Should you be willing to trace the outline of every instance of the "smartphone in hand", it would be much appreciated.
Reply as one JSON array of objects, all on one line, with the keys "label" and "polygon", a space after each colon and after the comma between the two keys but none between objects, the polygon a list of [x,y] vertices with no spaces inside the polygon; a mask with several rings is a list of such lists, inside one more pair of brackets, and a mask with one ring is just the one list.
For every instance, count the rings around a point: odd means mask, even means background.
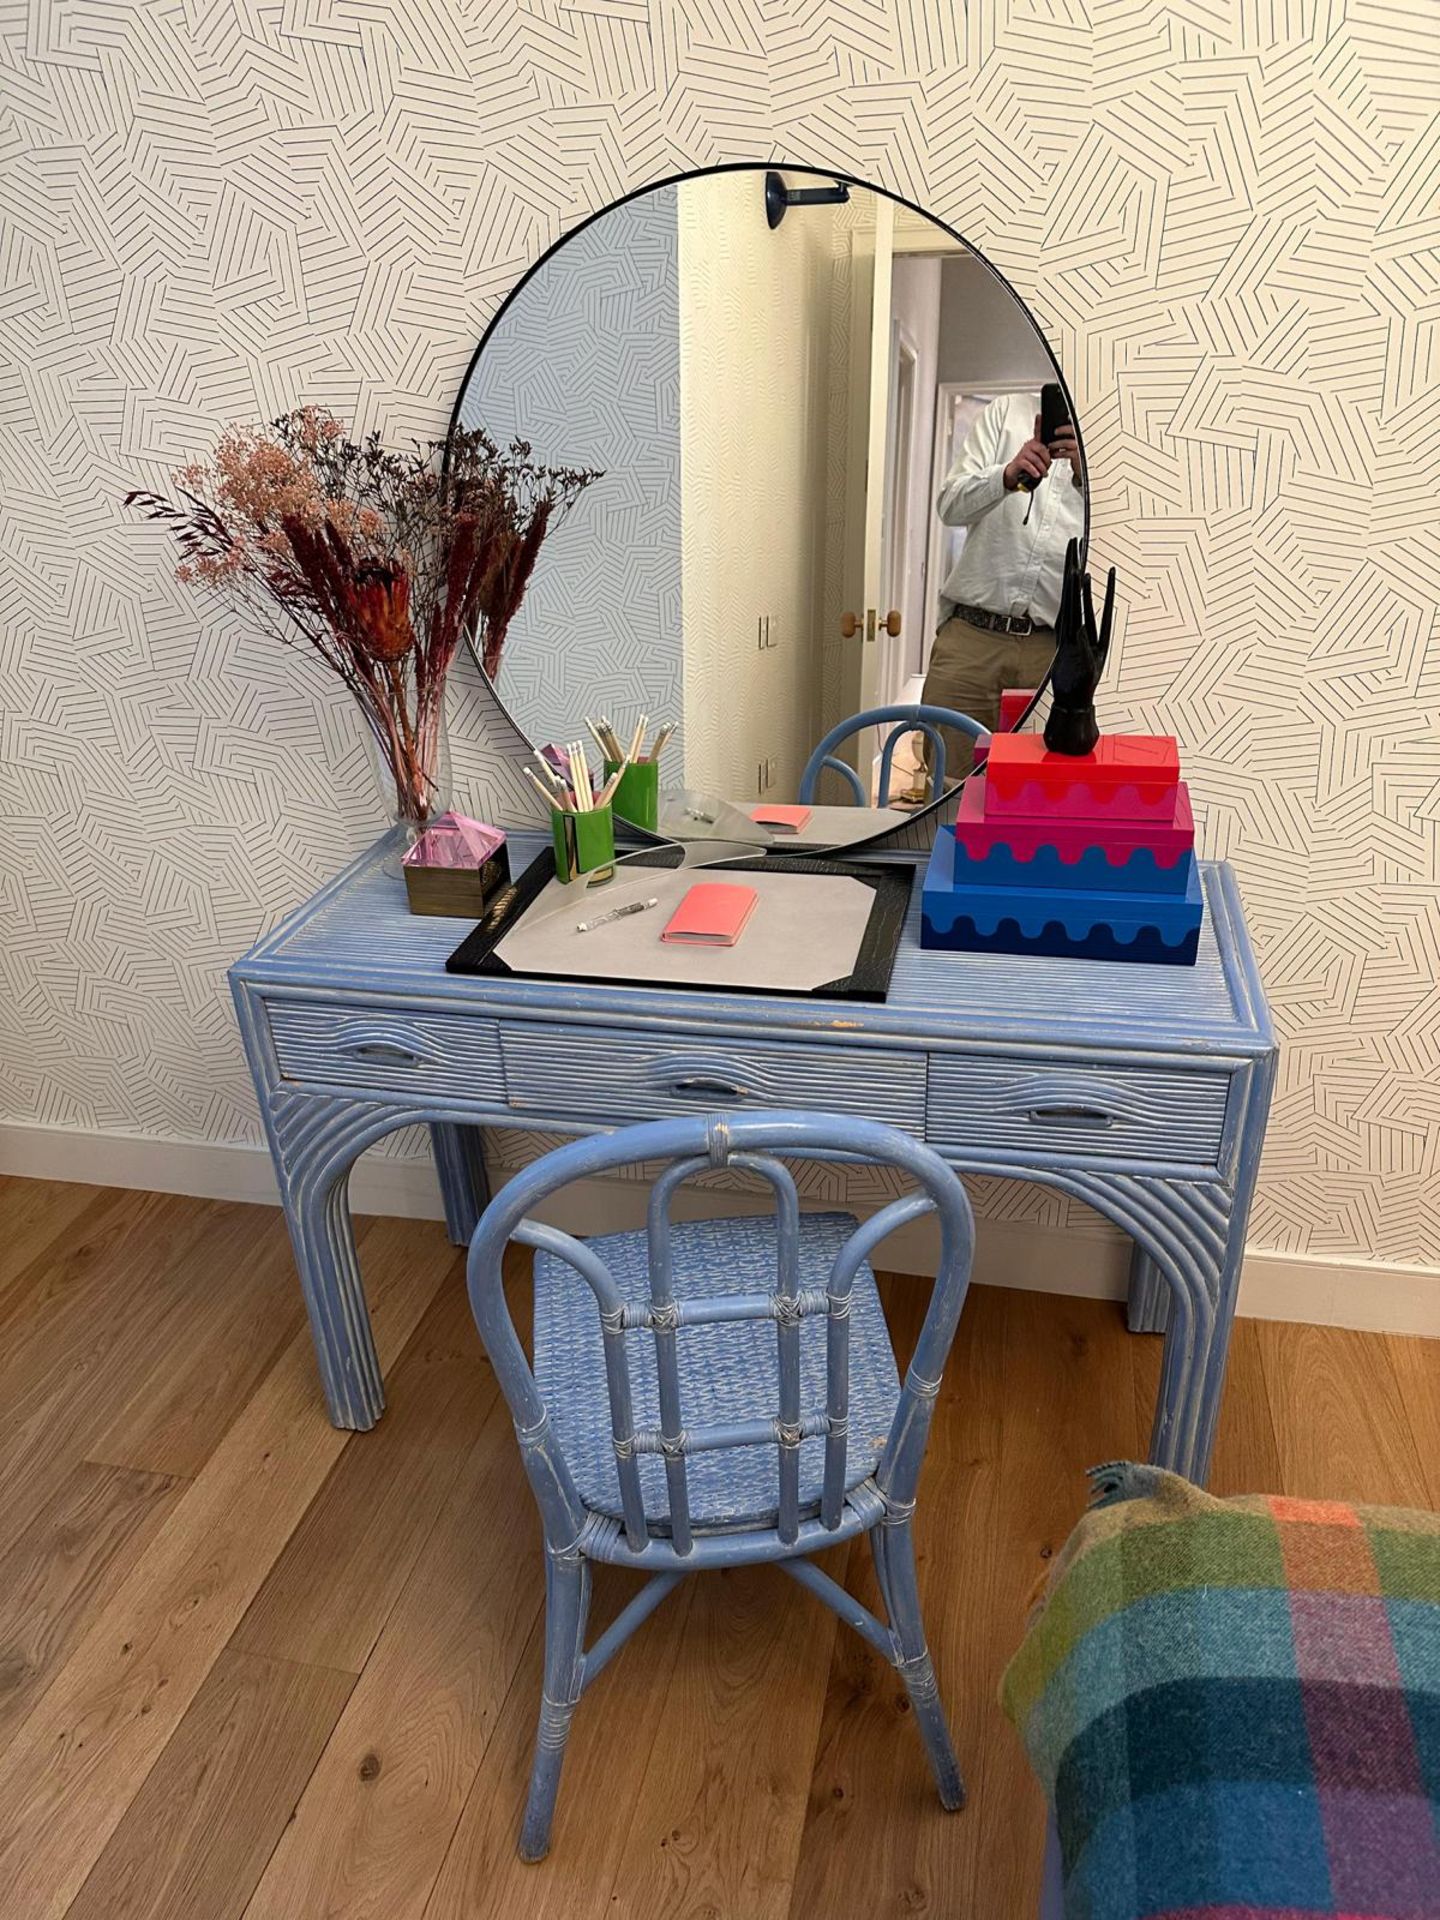
[{"label": "smartphone in hand", "polygon": [[1046,446],[1052,446],[1059,427],[1071,425],[1071,417],[1067,400],[1062,388],[1058,383],[1050,382],[1041,387],[1041,429],[1039,437]]}]

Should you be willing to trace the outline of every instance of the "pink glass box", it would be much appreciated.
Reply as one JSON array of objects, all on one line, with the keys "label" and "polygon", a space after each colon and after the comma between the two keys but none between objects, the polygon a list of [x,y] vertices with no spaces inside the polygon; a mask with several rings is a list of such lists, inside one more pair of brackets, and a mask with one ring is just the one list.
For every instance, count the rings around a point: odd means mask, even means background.
[{"label": "pink glass box", "polygon": [[510,872],[505,833],[500,830],[449,811],[430,822],[404,856],[402,862],[410,911],[415,914],[478,918],[491,899],[509,880]]}]

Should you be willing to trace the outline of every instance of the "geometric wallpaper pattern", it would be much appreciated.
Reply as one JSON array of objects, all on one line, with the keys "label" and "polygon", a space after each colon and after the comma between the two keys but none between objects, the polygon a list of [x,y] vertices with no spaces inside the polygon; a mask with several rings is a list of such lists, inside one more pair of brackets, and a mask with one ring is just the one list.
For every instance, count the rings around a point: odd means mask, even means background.
[{"label": "geometric wallpaper pattern", "polygon": [[[122,514],[120,496],[209,445],[220,426],[313,400],[392,437],[440,434],[482,326],[519,274],[570,225],[623,191],[709,161],[772,158],[846,169],[925,204],[984,251],[1032,305],[1074,387],[1090,452],[1096,560],[1120,566],[1122,615],[1107,717],[1179,734],[1209,851],[1235,861],[1286,1047],[1252,1238],[1261,1246],[1440,1264],[1440,545],[1440,41],[1431,0],[825,0],[296,0],[256,7],[239,0],[48,0],[0,18],[0,1116],[190,1140],[259,1137],[222,976],[231,957],[368,837],[377,801],[354,717],[304,662],[173,584],[160,541]],[[451,706],[460,797],[477,810],[524,807],[482,689],[463,681]],[[1059,1204],[1000,1194],[1001,1208]]]},{"label": "geometric wallpaper pattern", "polygon": [[506,643],[497,685],[508,708],[531,740],[572,740],[581,715],[605,713],[625,732],[642,712],[679,718],[682,714],[680,337],[677,191],[671,187],[633,199],[582,231],[536,271],[511,302],[462,388],[459,419],[466,426],[485,425],[502,445],[515,436],[530,440],[540,461],[603,471],[548,541]]}]

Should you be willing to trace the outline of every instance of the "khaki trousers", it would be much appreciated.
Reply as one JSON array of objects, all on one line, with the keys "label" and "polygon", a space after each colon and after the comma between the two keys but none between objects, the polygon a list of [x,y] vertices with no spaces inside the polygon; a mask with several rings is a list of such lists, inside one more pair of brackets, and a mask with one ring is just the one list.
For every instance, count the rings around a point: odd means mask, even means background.
[{"label": "khaki trousers", "polygon": [[[1007,634],[978,627],[953,616],[938,629],[921,697],[925,704],[944,706],[968,715],[992,732],[998,727],[1000,694],[1009,689],[1035,688],[1050,666],[1056,643],[1053,628],[1039,628],[1025,635]],[[946,750],[946,786],[967,776],[973,763],[973,743],[967,735],[941,728]],[[929,742],[925,739],[923,756],[927,768],[930,761]]]}]

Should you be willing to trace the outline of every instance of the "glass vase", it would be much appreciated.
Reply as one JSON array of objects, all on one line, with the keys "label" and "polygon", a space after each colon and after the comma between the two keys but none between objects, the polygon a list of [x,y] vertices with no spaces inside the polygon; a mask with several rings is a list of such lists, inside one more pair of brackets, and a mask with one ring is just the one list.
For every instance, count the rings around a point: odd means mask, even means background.
[{"label": "glass vase", "polygon": [[443,697],[429,716],[422,716],[415,726],[413,740],[383,741],[372,730],[369,735],[372,761],[381,807],[388,823],[392,843],[385,861],[385,871],[401,874],[401,858],[433,819],[450,809],[453,777]]}]

